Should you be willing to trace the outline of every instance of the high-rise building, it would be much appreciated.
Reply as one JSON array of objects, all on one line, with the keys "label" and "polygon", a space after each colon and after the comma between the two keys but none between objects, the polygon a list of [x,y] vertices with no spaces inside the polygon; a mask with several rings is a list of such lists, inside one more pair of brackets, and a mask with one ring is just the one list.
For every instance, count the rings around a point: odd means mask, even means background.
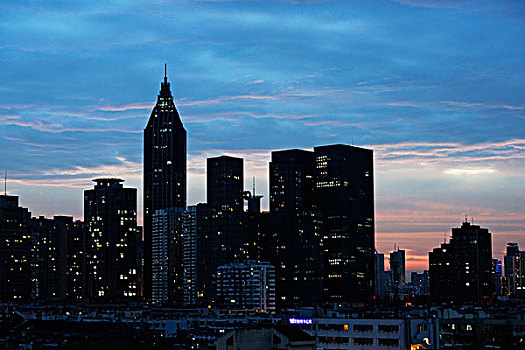
[{"label": "high-rise building", "polygon": [[73,217],[65,216],[54,216],[52,220],[42,216],[31,219],[32,242],[32,297],[38,300],[67,299],[73,301],[78,301],[85,297],[86,281],[86,258],[87,254],[86,235],[82,222],[74,222]]},{"label": "high-rise building", "polygon": [[0,195],[0,300],[4,302],[29,302],[32,290],[31,259],[32,239],[30,226],[30,219],[31,215],[27,208],[20,207],[18,203],[18,197],[9,195]]},{"label": "high-rise building", "polygon": [[219,307],[228,309],[241,310],[248,312],[256,312],[275,313],[275,268],[267,262],[258,262],[250,260],[245,261],[232,263],[218,267],[217,276],[217,303]]},{"label": "high-rise building", "polygon": [[266,245],[272,252],[266,252],[265,257],[276,267],[276,283],[277,303],[281,306],[308,305],[315,305],[323,302],[323,247],[322,214],[314,208],[314,152],[301,150],[272,151],[270,167],[270,226]]},{"label": "high-rise building", "polygon": [[175,105],[170,89],[170,85],[165,74],[157,100],[144,131],[144,271],[144,294],[147,300],[151,298],[152,275],[152,231],[153,215],[158,210],[163,210],[167,208],[186,208],[186,133]]},{"label": "high-rise building", "polygon": [[406,279],[405,256],[405,250],[400,250],[398,246],[397,250],[390,253],[390,268],[392,272],[392,277],[395,279],[391,282],[393,286],[404,286],[406,283]]},{"label": "high-rise building", "polygon": [[504,289],[503,286],[504,281],[503,268],[501,260],[497,259],[492,259],[492,273],[493,291],[495,295],[502,295]]},{"label": "high-rise building", "polygon": [[243,205],[244,163],[243,159],[226,156],[207,159],[207,198],[208,204],[197,206],[197,279],[198,301],[202,304],[209,304],[215,302],[216,290],[216,276],[218,267],[244,258],[244,246],[245,240],[243,219],[244,215]]},{"label": "high-rise building", "polygon": [[207,202],[216,217],[226,217],[241,213],[244,208],[243,204],[244,174],[244,159],[227,156],[219,156],[221,157],[207,158]]},{"label": "high-rise building", "polygon": [[491,234],[487,229],[464,221],[461,227],[452,229],[452,237],[449,243],[443,243],[440,248],[435,248],[429,255],[429,273],[430,295],[433,300],[451,302],[477,302],[482,303],[489,302],[492,296],[492,245]]},{"label": "high-rise building", "polygon": [[124,188],[122,184],[124,180],[118,179],[103,178],[94,180],[96,184],[94,189],[84,191],[84,219],[89,236],[88,279],[88,295],[92,298],[99,298],[107,300],[133,300],[140,296],[139,266],[137,266],[137,237],[140,233],[137,224],[137,190],[133,188]]},{"label": "high-rise building", "polygon": [[337,145],[314,147],[315,161],[315,168],[314,177],[315,181],[314,196],[315,208],[323,213],[324,286],[326,299],[333,302],[349,301],[354,302],[363,302],[371,299],[374,292],[374,254],[375,250],[373,152],[372,150],[346,145]]},{"label": "high-rise building", "polygon": [[[270,234],[275,242],[275,260],[271,261],[276,266],[278,301],[281,305],[285,300],[288,304],[314,303],[320,301],[341,302],[345,301],[356,302],[370,300],[374,292],[374,207],[373,154],[371,150],[345,145],[329,145],[314,148],[314,152],[301,150],[291,150],[272,152],[272,161],[270,165],[270,210],[273,223]],[[303,274],[298,271],[309,271]]]},{"label": "high-rise building", "polygon": [[182,223],[182,248],[183,270],[183,305],[188,306],[197,305],[197,206],[188,206],[187,210],[183,212]]},{"label": "high-rise building", "polygon": [[31,219],[32,236],[33,244],[32,254],[33,292],[33,298],[41,300],[58,299],[64,299],[67,294],[67,263],[68,227],[58,218],[50,219],[40,216],[41,217]]},{"label": "high-rise building", "polygon": [[508,243],[507,245],[506,254],[504,258],[504,267],[505,275],[508,287],[507,290],[509,295],[525,294],[525,252],[520,250],[518,243]]},{"label": "high-rise building", "polygon": [[168,303],[178,306],[182,304],[183,290],[183,229],[182,225],[184,208],[167,208],[163,210],[157,210],[153,216],[152,239],[152,302],[159,303]]},{"label": "high-rise building", "polygon": [[386,294],[385,270],[384,267],[384,254],[376,253],[375,256],[375,282],[374,286],[375,290],[375,295],[379,297],[384,297]]},{"label": "high-rise building", "polygon": [[74,301],[78,301],[86,297],[87,289],[87,266],[88,244],[88,236],[83,222],[79,221],[73,221],[73,217],[55,217],[55,221],[59,222],[67,227],[67,299]]}]

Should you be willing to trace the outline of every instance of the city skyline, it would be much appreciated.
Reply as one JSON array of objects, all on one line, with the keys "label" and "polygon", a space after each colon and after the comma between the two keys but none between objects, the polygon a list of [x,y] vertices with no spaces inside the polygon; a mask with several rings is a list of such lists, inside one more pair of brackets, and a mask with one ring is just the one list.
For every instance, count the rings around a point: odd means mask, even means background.
[{"label": "city skyline", "polygon": [[[160,4],[158,11],[114,4],[106,12],[98,2],[81,8],[64,8],[56,4],[27,13],[14,13],[24,6],[3,4],[0,28],[7,33],[0,48],[6,69],[1,73],[0,115],[2,167],[8,169],[8,194],[20,195],[20,202],[36,216],[71,215],[82,218],[82,191],[89,188],[93,178],[105,176],[122,177],[142,195],[142,132],[154,103],[165,60],[175,102],[188,132],[188,205],[205,201],[205,158],[224,154],[245,158],[245,189],[251,189],[252,176],[257,176],[257,194],[263,194],[263,209],[268,210],[268,172],[271,151],[290,148],[311,149],[322,144],[345,143],[375,150],[376,248],[387,254],[396,243],[407,252],[407,270],[421,270],[427,266],[427,253],[449,236],[450,228],[458,226],[465,215],[493,232],[494,257],[502,258],[507,241],[525,245],[524,181],[525,156],[523,86],[523,5],[511,1],[514,10],[482,1],[475,10],[471,2],[456,2],[384,1],[367,7],[326,2],[252,4],[203,2],[192,6],[186,3]],[[161,13],[183,13],[181,24],[144,32],[128,28],[132,21],[152,25]],[[214,24],[226,23],[217,35],[205,26],[191,34],[197,13]],[[395,14],[419,15],[418,20],[403,18],[407,25],[389,34],[388,29],[397,24]],[[122,41],[110,37],[124,26],[130,30]],[[354,17],[334,13],[336,6]],[[177,34],[172,38],[165,32],[170,29]],[[91,34],[87,25],[98,24]],[[436,46],[424,43],[428,40],[440,43]],[[266,51],[274,57],[262,57]]]}]

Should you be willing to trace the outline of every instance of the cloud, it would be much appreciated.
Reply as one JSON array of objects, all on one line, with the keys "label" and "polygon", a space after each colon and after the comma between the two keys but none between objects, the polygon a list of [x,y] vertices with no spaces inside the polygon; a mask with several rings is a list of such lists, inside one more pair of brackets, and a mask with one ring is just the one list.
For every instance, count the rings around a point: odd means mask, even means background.
[{"label": "cloud", "polygon": [[453,169],[448,169],[444,171],[444,174],[457,176],[474,175],[481,175],[492,174],[497,172],[497,170],[493,168],[451,168]]}]

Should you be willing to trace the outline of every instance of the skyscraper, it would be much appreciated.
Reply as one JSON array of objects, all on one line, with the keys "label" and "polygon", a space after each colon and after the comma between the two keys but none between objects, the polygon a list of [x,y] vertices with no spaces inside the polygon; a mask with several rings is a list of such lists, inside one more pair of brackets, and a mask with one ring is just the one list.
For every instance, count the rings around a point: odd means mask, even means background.
[{"label": "skyscraper", "polygon": [[375,256],[375,295],[379,297],[384,297],[386,294],[386,283],[385,279],[384,260],[384,254],[376,253]]},{"label": "skyscraper", "polygon": [[519,249],[519,245],[516,243],[508,243],[507,245],[506,254],[504,258],[504,265],[505,275],[508,285],[508,293],[512,295],[519,294],[525,294],[525,252],[520,250]]},{"label": "skyscraper", "polygon": [[144,295],[147,299],[151,299],[152,271],[152,217],[156,210],[162,210],[168,208],[186,208],[186,132],[174,103],[166,73],[157,98],[157,102],[151,113],[150,117],[144,131]]},{"label": "skyscraper", "polygon": [[429,274],[430,294],[431,298],[437,301],[444,301],[463,302],[467,301],[484,303],[489,301],[492,295],[492,245],[491,234],[487,229],[464,221],[461,227],[452,229],[452,237],[449,243],[443,243],[440,248],[435,248],[429,254]]},{"label": "skyscraper", "polygon": [[18,203],[19,197],[7,195],[0,195],[0,300],[6,302],[28,302],[31,297],[32,286],[31,277],[31,258],[32,240],[31,231],[29,227],[30,221],[30,214],[27,208],[20,207]]},{"label": "skyscraper", "polygon": [[392,282],[393,287],[405,286],[406,282],[406,278],[405,257],[405,250],[400,250],[399,247],[397,249],[390,253],[390,268],[392,272],[393,281]]},{"label": "skyscraper", "polygon": [[207,205],[197,207],[197,285],[199,302],[208,304],[214,301],[216,292],[216,274],[219,266],[243,259],[245,239],[243,221],[244,214],[243,205],[244,159],[226,156],[221,156],[214,158],[208,158],[207,163]]},{"label": "skyscraper", "polygon": [[306,305],[313,305],[321,303],[323,299],[323,273],[322,216],[319,211],[314,210],[314,152],[301,150],[272,151],[270,167],[270,231],[267,244],[273,251],[265,257],[276,267],[276,294],[278,306]]},{"label": "skyscraper", "polygon": [[140,232],[137,226],[137,190],[133,188],[124,188],[121,179],[106,179],[95,179],[96,184],[94,189],[84,191],[84,219],[89,235],[89,243],[88,272],[89,277],[88,288],[90,297],[111,300],[134,300],[140,295],[139,266],[137,266],[137,236]]},{"label": "skyscraper", "polygon": [[223,156],[207,159],[207,202],[216,217],[228,217],[242,212],[244,208],[243,203],[244,173],[244,159],[233,157]]},{"label": "skyscraper", "polygon": [[314,198],[315,208],[323,213],[323,234],[325,294],[328,301],[336,302],[345,301],[362,302],[368,300],[373,296],[375,239],[374,216],[374,197],[373,154],[372,150],[346,145],[336,144],[314,148],[315,158],[315,168],[314,177],[315,181]]},{"label": "skyscraper", "polygon": [[[345,145],[329,145],[314,148],[314,152],[301,150],[291,150],[272,152],[272,161],[270,165],[270,209],[273,222],[270,237],[275,240],[275,260],[271,262],[276,266],[278,301],[282,302],[290,297],[280,293],[288,293],[294,298],[304,298],[294,302],[303,303],[309,299],[318,301],[322,299],[332,302],[357,302],[369,300],[373,296],[374,274],[374,207],[373,154],[371,150]],[[319,298],[318,285],[322,285],[324,298]],[[303,275],[297,271],[306,271]]]}]

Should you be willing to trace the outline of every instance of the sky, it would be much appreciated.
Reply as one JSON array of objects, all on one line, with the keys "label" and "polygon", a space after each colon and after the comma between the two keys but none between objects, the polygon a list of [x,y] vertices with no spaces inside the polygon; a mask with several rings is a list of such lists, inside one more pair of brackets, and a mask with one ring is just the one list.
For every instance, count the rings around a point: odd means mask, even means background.
[{"label": "sky", "polygon": [[82,219],[84,190],[93,187],[92,178],[107,176],[124,178],[126,186],[139,188],[139,214],[142,210],[142,169],[143,131],[157,96],[166,61],[175,102],[188,133],[188,205],[205,201],[205,158],[225,154],[245,158],[245,188],[251,188],[252,176],[256,177],[257,192],[263,195],[263,207],[268,208],[268,164],[272,150],[296,148],[307,149],[323,144],[346,143],[375,150],[376,249],[388,254],[396,244],[407,251],[407,270],[428,269],[427,252],[440,245],[466,217],[493,232],[493,255],[501,259],[507,242],[517,242],[525,248],[525,4],[521,1],[452,0],[302,1],[14,1],[0,1],[0,170],[8,170],[7,193],[20,196],[20,203],[37,216],[69,215]]}]

